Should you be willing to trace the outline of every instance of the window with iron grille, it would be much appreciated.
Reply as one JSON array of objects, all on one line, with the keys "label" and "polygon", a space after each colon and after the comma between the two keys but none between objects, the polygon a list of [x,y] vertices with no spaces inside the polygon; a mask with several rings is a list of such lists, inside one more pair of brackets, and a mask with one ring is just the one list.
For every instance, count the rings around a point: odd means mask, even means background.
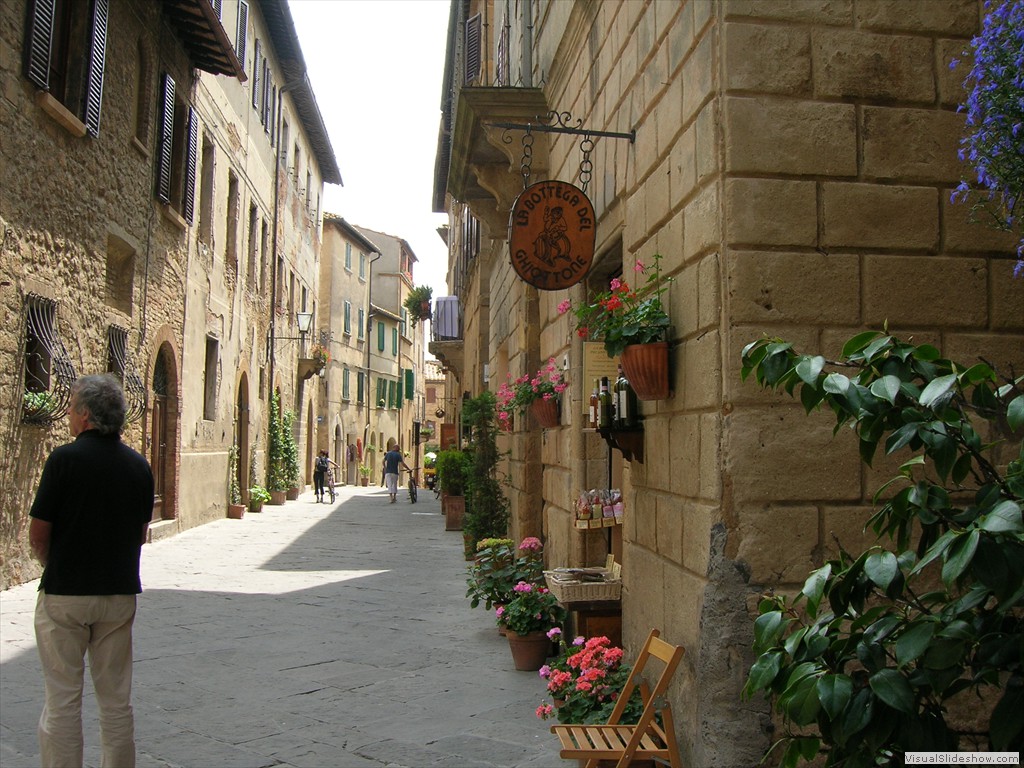
[{"label": "window with iron grille", "polygon": [[107,364],[107,372],[115,375],[121,381],[127,406],[125,421],[129,423],[142,418],[146,410],[146,387],[128,351],[128,330],[122,327],[111,325],[108,329]]},{"label": "window with iron grille", "polygon": [[30,294],[26,298],[25,305],[24,388],[22,418],[25,423],[48,424],[61,418],[67,413],[71,387],[77,375],[65,348],[58,335],[56,323],[57,302],[35,294]]}]

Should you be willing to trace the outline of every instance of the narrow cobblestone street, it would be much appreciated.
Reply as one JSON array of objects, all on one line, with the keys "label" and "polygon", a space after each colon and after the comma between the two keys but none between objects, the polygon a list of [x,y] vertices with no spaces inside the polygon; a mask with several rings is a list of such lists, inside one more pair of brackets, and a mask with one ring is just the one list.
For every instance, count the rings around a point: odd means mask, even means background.
[{"label": "narrow cobblestone street", "polygon": [[[437,499],[425,491],[412,506],[404,492],[392,506],[382,488],[347,486],[334,506],[314,504],[311,491],[296,501],[236,520],[221,520],[146,546],[143,551],[143,586],[135,628],[134,700],[138,765],[193,768],[427,766],[559,766],[556,739],[532,712],[545,699],[543,681],[533,672],[515,672],[506,640],[498,634],[489,611],[468,608],[461,533],[445,531]],[[0,593],[0,763],[6,768],[37,766],[36,724],[42,703],[42,680],[31,627],[37,581]],[[99,764],[98,725],[91,684],[87,679],[84,715],[87,766]]]}]

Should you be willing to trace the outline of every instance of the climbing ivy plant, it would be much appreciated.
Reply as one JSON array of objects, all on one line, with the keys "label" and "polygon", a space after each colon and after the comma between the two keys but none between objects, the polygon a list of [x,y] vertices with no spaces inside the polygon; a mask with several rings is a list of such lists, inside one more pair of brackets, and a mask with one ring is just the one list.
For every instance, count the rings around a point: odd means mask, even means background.
[{"label": "climbing ivy plant", "polygon": [[902,765],[905,751],[956,749],[959,735],[947,721],[947,705],[956,696],[958,705],[971,705],[974,693],[995,704],[988,722],[989,745],[998,751],[1024,748],[1024,522],[1024,446],[1024,377],[1004,378],[986,361],[967,366],[942,358],[937,348],[904,342],[882,331],[858,334],[845,344],[839,362],[797,352],[783,339],[760,339],[742,350],[742,377],[798,398],[808,413],[826,405],[836,417],[835,433],[849,426],[858,438],[861,460],[870,465],[877,453],[908,456],[896,475],[873,496],[877,510],[868,522],[880,543],[864,552],[841,552],[809,575],[797,596],[764,595],[754,627],[755,661],[750,670],[743,695],[768,694],[783,720],[784,733],[772,748],[782,750],[781,765],[792,766],[824,756],[826,766]]}]

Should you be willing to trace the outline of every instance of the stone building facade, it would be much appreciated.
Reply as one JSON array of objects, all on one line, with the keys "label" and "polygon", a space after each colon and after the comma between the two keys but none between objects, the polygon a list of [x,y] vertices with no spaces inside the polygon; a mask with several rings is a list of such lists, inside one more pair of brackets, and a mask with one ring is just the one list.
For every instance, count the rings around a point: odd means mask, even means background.
[{"label": "stone building facade", "polygon": [[[434,205],[450,215],[449,285],[463,307],[462,336],[430,347],[450,370],[449,390],[473,392],[534,370],[548,357],[567,360],[571,384],[559,428],[542,430],[517,419],[508,466],[514,537],[543,534],[548,565],[600,565],[609,550],[623,566],[622,629],[626,645],[635,649],[653,626],[687,651],[671,691],[685,763],[697,766],[756,765],[771,740],[768,706],[739,697],[749,666],[757,597],[764,589],[792,590],[841,543],[852,548],[862,544],[873,491],[894,473],[894,462],[862,467],[854,442],[833,432],[830,418],[740,381],[740,350],[762,334],[783,336],[803,350],[836,356],[845,339],[868,327],[938,345],[946,356],[971,361],[979,355],[1005,369],[1024,370],[1024,282],[1011,278],[1013,239],[976,223],[948,198],[964,172],[957,162],[962,73],[949,70],[979,28],[981,4],[972,0],[935,0],[929,3],[777,0],[456,2],[452,6]],[[577,303],[657,253],[669,278],[671,397],[643,403],[642,459],[629,459],[581,426],[592,382],[583,380],[584,343],[556,305],[567,298]],[[588,190],[597,215],[596,257],[588,280],[567,290],[539,291],[519,279],[510,265],[506,239],[511,206],[523,186],[522,130],[509,132],[494,123],[537,124],[553,110],[594,131],[636,134],[634,140],[594,136]],[[530,154],[531,180],[560,179],[581,185],[580,135],[535,132]],[[610,485],[624,490],[626,516],[614,532],[574,530],[573,505],[579,490]]]},{"label": "stone building facade", "polygon": [[[396,440],[401,450],[418,461],[418,437],[423,408],[424,396],[422,373],[424,366],[424,323],[413,325],[403,304],[413,286],[414,270],[417,259],[407,241],[400,237],[363,227],[356,228],[380,248],[380,258],[371,263],[371,287],[370,291],[368,377],[374,410],[368,423],[368,445],[375,449],[370,455],[371,481],[381,477],[381,459],[391,440]],[[414,462],[407,459],[409,465],[414,467]]]},{"label": "stone building facade", "polygon": [[[239,485],[247,490],[253,455],[265,446],[265,401],[272,386],[280,389],[287,407],[300,410],[299,439],[311,434],[313,393],[304,393],[297,357],[286,358],[271,337],[290,336],[292,310],[315,307],[321,185],[342,181],[308,81],[286,2],[93,0],[58,5],[54,25],[46,24],[55,4],[47,0],[15,0],[0,7],[0,118],[5,136],[0,184],[0,273],[8,322],[0,343],[0,365],[7,401],[0,411],[3,502],[0,523],[1,587],[39,575],[26,545],[27,514],[43,461],[52,447],[66,440],[66,391],[76,375],[110,370],[122,376],[133,411],[124,439],[150,459],[158,485],[152,535],[165,535],[224,515],[228,500],[228,448],[240,446]],[[61,28],[73,30],[64,45],[48,45]]]},{"label": "stone building facade", "polygon": [[367,333],[367,321],[371,304],[371,277],[373,265],[380,257],[379,248],[342,217],[329,213],[325,215],[320,277],[320,306],[330,333],[329,340],[331,356],[323,381],[325,396],[321,399],[319,449],[327,449],[339,469],[339,480],[347,484],[359,483],[358,469],[364,444],[368,436],[373,406],[368,385],[370,344]]}]

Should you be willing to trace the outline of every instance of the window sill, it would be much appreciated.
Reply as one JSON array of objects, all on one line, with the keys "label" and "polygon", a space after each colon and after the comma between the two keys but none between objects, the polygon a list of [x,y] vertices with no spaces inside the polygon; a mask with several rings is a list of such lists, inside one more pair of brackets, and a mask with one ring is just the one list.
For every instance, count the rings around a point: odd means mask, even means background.
[{"label": "window sill", "polygon": [[62,104],[49,93],[45,91],[36,91],[35,102],[54,120],[69,133],[76,137],[81,138],[86,136],[86,126]]},{"label": "window sill", "polygon": [[150,157],[150,153],[148,149],[137,137],[133,136],[130,143],[135,150],[142,158],[147,159]]},{"label": "window sill", "polygon": [[184,219],[170,204],[166,204],[158,201],[157,203],[165,220],[169,222],[181,231],[185,231],[188,225]]}]

